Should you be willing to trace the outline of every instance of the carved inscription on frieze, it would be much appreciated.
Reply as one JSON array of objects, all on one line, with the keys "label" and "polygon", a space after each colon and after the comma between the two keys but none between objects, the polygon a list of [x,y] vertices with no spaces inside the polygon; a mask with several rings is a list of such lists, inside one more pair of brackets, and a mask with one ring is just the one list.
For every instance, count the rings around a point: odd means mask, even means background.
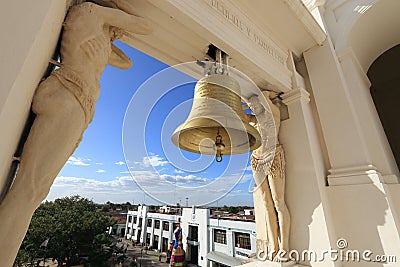
[{"label": "carved inscription on frieze", "polygon": [[254,42],[268,53],[268,55],[281,64],[285,66],[285,61],[286,55],[274,48],[270,41],[265,38],[261,37],[261,34],[256,33],[251,26],[246,23],[241,19],[239,15],[236,14],[227,8],[224,4],[217,0],[206,0],[205,2],[224,17],[228,21],[243,33],[246,37]]}]

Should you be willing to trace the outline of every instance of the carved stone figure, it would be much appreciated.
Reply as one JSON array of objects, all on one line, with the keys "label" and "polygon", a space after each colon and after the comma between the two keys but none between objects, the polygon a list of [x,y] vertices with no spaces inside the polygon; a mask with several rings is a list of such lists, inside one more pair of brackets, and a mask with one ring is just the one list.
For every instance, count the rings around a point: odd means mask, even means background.
[{"label": "carved stone figure", "polygon": [[37,116],[24,147],[15,181],[0,206],[1,225],[0,230],[0,266],[6,267],[11,266],[29,225],[33,213],[47,195],[55,178],[65,163],[78,145],[86,128],[93,118],[95,104],[100,93],[99,80],[104,69],[107,64],[123,69],[131,68],[132,63],[128,57],[114,45],[113,41],[120,38],[125,34],[147,34],[151,31],[146,20],[135,15],[134,9],[129,0],[102,0],[98,3],[108,6],[106,7],[87,2],[74,6],[70,9],[65,21],[61,45],[61,66],[39,85],[33,98],[32,109]]},{"label": "carved stone figure", "polygon": [[254,151],[251,156],[251,164],[254,178],[256,183],[256,187],[254,191],[254,204],[256,217],[257,237],[257,249],[259,253],[259,257],[270,260],[279,261],[277,254],[280,249],[289,252],[290,215],[284,199],[285,193],[285,163],[284,154],[282,146],[279,142],[278,135],[280,127],[280,109],[270,101],[270,92],[264,91],[263,93],[270,107],[274,120],[276,132],[276,139],[275,152],[273,147],[268,147],[266,139],[267,135],[266,130],[271,122],[266,119],[268,114],[260,114],[267,112],[259,101],[258,97],[251,97],[249,105],[259,121],[255,121],[255,116],[250,116],[251,120],[255,123],[255,127],[259,130],[263,141],[261,147]]}]

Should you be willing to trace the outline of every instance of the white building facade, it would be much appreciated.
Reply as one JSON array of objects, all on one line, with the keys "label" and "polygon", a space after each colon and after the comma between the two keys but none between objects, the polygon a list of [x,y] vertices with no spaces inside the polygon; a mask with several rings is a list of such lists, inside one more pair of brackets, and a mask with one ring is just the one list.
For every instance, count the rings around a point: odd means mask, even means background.
[{"label": "white building facade", "polygon": [[230,266],[238,266],[245,260],[254,255],[256,251],[256,241],[255,222],[218,218],[211,218],[209,209],[199,208],[182,208],[182,215],[168,214],[153,212],[148,212],[148,206],[139,206],[137,211],[129,211],[127,217],[126,234],[126,238],[138,243],[149,246],[162,252],[166,252],[169,243],[175,240],[173,233],[179,220],[181,222],[183,246],[186,253],[186,258],[189,263],[205,267]]},{"label": "white building facade", "polygon": [[153,212],[149,212],[147,206],[139,206],[137,211],[129,211],[127,215],[126,234],[126,238],[130,239],[137,244],[145,245],[163,252],[166,252],[169,243],[173,241],[173,230],[177,223],[178,219],[177,215],[159,213]]}]

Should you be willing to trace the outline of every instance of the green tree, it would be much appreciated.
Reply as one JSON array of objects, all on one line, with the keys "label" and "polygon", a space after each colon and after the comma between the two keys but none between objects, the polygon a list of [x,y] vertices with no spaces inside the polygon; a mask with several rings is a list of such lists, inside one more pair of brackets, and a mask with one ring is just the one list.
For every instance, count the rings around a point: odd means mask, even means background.
[{"label": "green tree", "polygon": [[[33,262],[38,259],[49,258],[57,259],[60,267],[65,260],[67,266],[78,264],[84,257],[88,262],[91,266],[107,266],[106,262],[111,256],[113,252],[113,248],[106,232],[107,227],[113,224],[108,217],[96,212],[96,205],[90,200],[76,196],[57,199],[53,202],[45,202],[37,209],[32,218],[30,226],[19,251],[16,263],[21,262]],[[48,239],[47,247],[43,242]]]}]

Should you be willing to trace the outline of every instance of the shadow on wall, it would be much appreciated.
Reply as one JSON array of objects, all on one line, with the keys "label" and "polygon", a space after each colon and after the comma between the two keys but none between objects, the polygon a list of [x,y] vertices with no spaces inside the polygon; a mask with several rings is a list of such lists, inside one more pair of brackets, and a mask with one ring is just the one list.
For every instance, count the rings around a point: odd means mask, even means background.
[{"label": "shadow on wall", "polygon": [[[332,186],[327,189],[331,205],[332,215],[335,221],[335,229],[338,239],[346,239],[347,245],[341,251],[345,253],[351,250],[359,250],[361,261],[349,259],[349,263],[344,258],[345,266],[365,266],[367,261],[361,259],[364,251],[372,251],[370,257],[373,258],[377,255],[384,255],[385,253],[381,240],[390,237],[390,233],[394,234],[394,228],[387,224],[386,217],[388,209],[388,204],[384,193],[374,184],[362,184],[360,185]],[[369,262],[367,266],[383,266],[383,263],[375,263]],[[338,247],[331,249],[336,249],[340,250]]]}]

